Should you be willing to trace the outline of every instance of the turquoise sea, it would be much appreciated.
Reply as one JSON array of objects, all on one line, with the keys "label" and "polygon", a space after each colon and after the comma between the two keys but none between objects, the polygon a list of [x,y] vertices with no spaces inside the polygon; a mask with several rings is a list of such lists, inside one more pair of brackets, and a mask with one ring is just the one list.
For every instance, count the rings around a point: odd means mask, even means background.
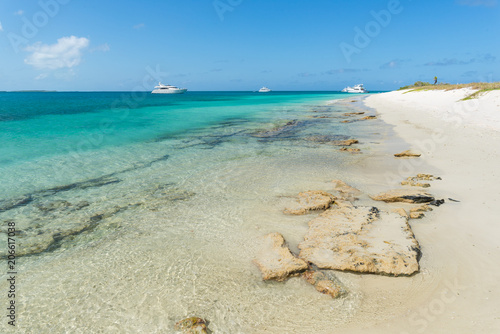
[{"label": "turquoise sea", "polygon": [[[300,330],[327,333],[331,321],[347,322],[355,313],[360,301],[360,294],[353,293],[340,301],[325,298],[298,279],[279,284],[262,282],[259,271],[252,263],[261,235],[272,232],[283,233],[293,252],[307,230],[307,217],[282,215],[283,205],[299,192],[309,190],[328,190],[331,179],[342,179],[356,183],[353,175],[368,166],[365,160],[387,128],[379,121],[343,123],[356,116],[344,116],[346,112],[371,112],[361,107],[359,96],[336,92],[188,92],[182,95],[155,95],[143,92],[0,92],[0,221],[5,235],[7,222],[16,223],[18,270],[21,282],[18,303],[19,328],[26,333],[170,333],[175,322],[188,316],[199,316],[211,320],[210,328],[216,333],[262,333],[276,325],[277,331]],[[361,154],[342,153],[333,141],[358,138]],[[0,239],[0,256],[6,257],[6,238]],[[2,280],[0,291],[7,289],[6,282]],[[8,330],[2,321],[0,332]]]}]

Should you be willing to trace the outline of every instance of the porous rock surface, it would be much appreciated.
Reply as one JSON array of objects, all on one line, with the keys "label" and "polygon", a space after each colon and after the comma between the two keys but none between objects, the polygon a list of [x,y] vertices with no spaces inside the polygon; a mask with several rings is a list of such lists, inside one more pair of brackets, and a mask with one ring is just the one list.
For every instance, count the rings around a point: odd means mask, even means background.
[{"label": "porous rock surface", "polygon": [[432,202],[435,198],[431,195],[421,190],[415,189],[395,189],[384,192],[382,192],[376,195],[370,197],[374,200],[388,202],[394,202],[417,203],[427,203]]},{"label": "porous rock surface", "polygon": [[285,245],[285,241],[282,235],[278,233],[271,233],[263,237],[263,246],[260,252],[254,262],[261,271],[263,280],[273,280],[282,281],[293,275],[300,273],[308,268],[308,264],[303,260],[295,257]]},{"label": "porous rock surface", "polygon": [[283,212],[286,214],[301,215],[305,214],[313,210],[323,210],[328,209],[335,199],[333,195],[323,191],[306,191],[298,194],[297,201],[293,206],[285,208]]},{"label": "porous rock surface", "polygon": [[391,275],[411,275],[419,270],[420,247],[414,236],[406,218],[397,213],[382,212],[374,207],[343,205],[331,208],[309,222],[309,230],[303,241],[299,245],[300,252],[299,257],[320,268],[327,269],[347,270],[364,273],[375,273]]}]

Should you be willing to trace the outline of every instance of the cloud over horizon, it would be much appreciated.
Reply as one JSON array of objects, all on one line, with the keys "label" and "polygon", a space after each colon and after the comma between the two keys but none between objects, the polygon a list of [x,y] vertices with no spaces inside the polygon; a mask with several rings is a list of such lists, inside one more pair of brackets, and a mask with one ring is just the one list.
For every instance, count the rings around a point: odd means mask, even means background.
[{"label": "cloud over horizon", "polygon": [[425,63],[424,66],[439,66],[462,65],[466,65],[474,63],[483,63],[494,62],[496,59],[496,57],[490,54],[483,54],[476,57],[468,59],[469,60],[459,60],[455,58],[445,58],[441,60],[437,61],[433,61]]},{"label": "cloud over horizon", "polygon": [[341,68],[339,69],[334,69],[323,72],[323,74],[327,74],[329,75],[347,73],[354,73],[370,71],[367,69],[363,69],[345,68]]},{"label": "cloud over horizon", "polygon": [[71,36],[67,37],[63,37],[58,39],[56,44],[49,45],[38,42],[26,48],[25,50],[33,53],[24,60],[26,64],[31,65],[39,69],[46,69],[53,70],[61,68],[71,68],[79,64],[82,58],[82,51],[87,48],[90,42],[88,39],[83,37],[79,38],[75,36]]}]

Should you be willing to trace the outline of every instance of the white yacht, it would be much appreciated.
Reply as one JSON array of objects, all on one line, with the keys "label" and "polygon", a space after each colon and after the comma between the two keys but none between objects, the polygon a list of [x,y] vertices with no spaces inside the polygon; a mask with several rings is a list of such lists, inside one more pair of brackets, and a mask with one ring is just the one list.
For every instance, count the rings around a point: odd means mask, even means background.
[{"label": "white yacht", "polygon": [[269,92],[272,90],[264,86],[263,88],[262,86],[261,90],[260,88],[258,92],[262,93]]},{"label": "white yacht", "polygon": [[349,86],[343,89],[342,92],[353,93],[367,93],[368,91],[364,88],[363,84],[358,84],[351,87],[349,87]]},{"label": "white yacht", "polygon": [[171,85],[165,85],[160,82],[159,82],[158,86],[155,86],[153,91],[151,92],[154,94],[181,94],[186,92],[188,90],[185,88],[179,88],[175,86]]}]

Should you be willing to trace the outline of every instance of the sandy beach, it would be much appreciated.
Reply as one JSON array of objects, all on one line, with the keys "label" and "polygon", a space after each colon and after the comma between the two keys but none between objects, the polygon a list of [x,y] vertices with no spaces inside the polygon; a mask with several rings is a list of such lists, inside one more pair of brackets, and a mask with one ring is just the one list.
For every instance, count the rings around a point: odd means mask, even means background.
[{"label": "sandy beach", "polygon": [[[419,173],[431,172],[443,179],[433,183],[429,191],[437,197],[445,199],[445,204],[436,209],[421,220],[411,220],[411,226],[422,248],[419,273],[411,277],[406,291],[401,290],[407,299],[402,306],[394,292],[402,287],[389,288],[394,282],[370,277],[365,287],[369,290],[383,292],[386,296],[365,305],[365,311],[373,332],[408,333],[473,333],[500,333],[500,291],[498,287],[500,272],[498,265],[500,257],[500,226],[496,212],[500,198],[498,187],[500,180],[498,169],[500,161],[500,91],[492,91],[482,95],[477,99],[460,101],[473,92],[467,89],[448,91],[438,90],[413,92],[397,91],[369,96],[364,102],[367,106],[376,110],[379,118],[391,125],[398,136],[406,143],[398,143],[423,155],[418,159],[394,159],[395,169],[385,173],[386,182],[391,186],[409,176]],[[385,304],[391,315],[367,314]],[[460,201],[454,203],[450,198]]]}]

